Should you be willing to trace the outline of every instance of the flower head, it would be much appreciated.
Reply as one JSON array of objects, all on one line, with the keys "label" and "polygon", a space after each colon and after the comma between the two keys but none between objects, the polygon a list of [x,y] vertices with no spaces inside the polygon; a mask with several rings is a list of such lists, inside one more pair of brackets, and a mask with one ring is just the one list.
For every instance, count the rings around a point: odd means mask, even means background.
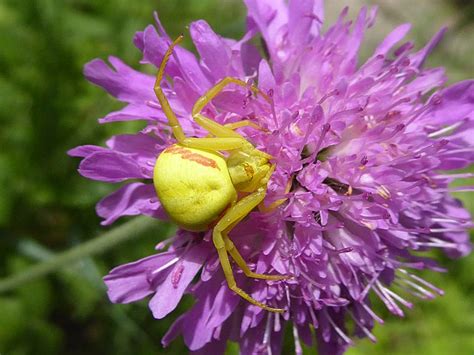
[{"label": "flower head", "polygon": [[[271,178],[265,204],[286,201],[270,212],[254,211],[233,230],[230,236],[254,272],[292,274],[293,278],[282,282],[248,279],[235,267],[236,282],[258,301],[287,310],[283,315],[270,313],[241,299],[228,288],[210,237],[211,231],[197,233],[181,230],[172,239],[158,245],[158,251],[168,245],[168,250],[114,269],[105,279],[112,302],[131,302],[151,295],[150,308],[156,318],[163,318],[175,308],[185,291],[195,295],[195,306],[177,320],[163,339],[164,346],[181,333],[190,350],[223,353],[228,339],[239,342],[242,353],[279,352],[286,321],[292,323],[297,352],[301,341],[311,346],[314,327],[320,354],[340,354],[352,343],[351,336],[375,338],[370,329],[381,320],[371,308],[369,293],[378,296],[392,313],[403,317],[403,308],[413,307],[407,297],[433,298],[442,291],[416,275],[416,269],[442,269],[423,253],[438,247],[454,258],[471,252],[467,230],[472,227],[470,214],[450,195],[449,183],[459,176],[445,172],[463,168],[474,162],[474,81],[468,80],[446,88],[443,68],[426,69],[422,64],[446,31],[442,28],[424,48],[414,52],[412,42],[401,42],[411,26],[404,24],[392,31],[362,65],[357,61],[365,30],[374,24],[376,9],[362,8],[354,24],[346,20],[347,10],[343,11],[336,23],[323,33],[323,1],[245,0],[248,10],[248,32],[239,41],[218,37],[204,20],[192,23],[189,31],[201,59],[178,46],[165,71],[171,79],[163,89],[187,136],[204,137],[207,133],[193,122],[191,110],[196,100],[219,80],[229,75],[253,83],[271,99],[267,101],[243,88],[230,86],[204,108],[206,116],[222,124],[248,119],[264,129],[240,128],[239,132],[259,149],[273,156],[277,167]],[[143,214],[158,218],[166,218],[152,185],[153,167],[160,152],[174,142],[164,114],[153,93],[154,77],[137,72],[112,56],[112,69],[100,59],[86,64],[85,77],[128,105],[99,121],[145,120],[147,124],[141,133],[112,137],[106,147],[84,146],[71,150],[69,154],[83,158],[78,172],[89,178],[112,183],[136,178],[143,182],[129,182],[97,204],[97,212],[108,225],[121,216]],[[156,27],[150,26],[135,35],[134,43],[143,53],[143,62],[159,66],[171,41],[156,17]],[[266,53],[262,54],[249,41],[261,35]],[[350,333],[346,325],[348,319],[355,325]]]}]

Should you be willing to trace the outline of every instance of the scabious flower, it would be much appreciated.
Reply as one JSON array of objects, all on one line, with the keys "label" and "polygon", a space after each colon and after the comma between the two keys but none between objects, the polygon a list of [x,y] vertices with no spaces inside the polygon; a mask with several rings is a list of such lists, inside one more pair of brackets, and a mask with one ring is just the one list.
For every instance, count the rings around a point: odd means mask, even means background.
[{"label": "scabious flower", "polygon": [[[154,317],[161,319],[174,310],[185,291],[195,296],[195,306],[177,319],[162,341],[165,346],[180,334],[191,351],[216,354],[224,352],[228,339],[239,342],[242,354],[280,353],[285,325],[291,323],[297,352],[301,353],[301,342],[318,347],[320,354],[343,354],[354,336],[375,339],[371,331],[375,322],[383,323],[373,310],[368,295],[378,296],[392,313],[403,317],[403,307],[412,308],[411,297],[430,299],[443,292],[415,274],[418,269],[443,270],[424,253],[438,247],[451,257],[460,257],[471,252],[467,230],[472,227],[470,214],[450,194],[450,181],[472,175],[445,172],[466,167],[474,161],[474,81],[469,80],[447,87],[443,68],[423,68],[424,61],[446,32],[442,28],[425,47],[415,52],[412,42],[402,42],[410,27],[407,23],[393,30],[362,65],[357,60],[365,30],[374,24],[376,9],[363,8],[352,25],[344,9],[336,23],[323,32],[323,5],[321,0],[245,0],[248,10],[248,30],[240,41],[219,37],[204,20],[192,23],[189,31],[200,58],[183,48],[176,48],[165,71],[170,80],[163,83],[166,96],[188,136],[204,137],[207,133],[192,122],[191,111],[196,99],[223,77],[232,76],[254,83],[271,98],[270,103],[240,87],[230,86],[204,109],[205,115],[223,124],[250,118],[265,130],[248,127],[238,130],[258,148],[272,155],[277,166],[269,184],[266,205],[286,197],[285,203],[269,213],[254,211],[230,233],[246,261],[259,273],[291,274],[294,278],[280,282],[248,279],[235,267],[236,282],[255,299],[287,311],[282,314],[270,313],[245,301],[228,289],[209,232],[178,231],[174,237],[157,245],[157,254],[112,270],[105,280],[111,302],[128,303],[152,295],[149,305]],[[97,204],[97,211],[106,226],[122,216],[143,214],[156,218],[166,218],[151,182],[155,160],[163,149],[175,142],[153,91],[154,77],[131,69],[118,59],[110,57],[111,69],[103,60],[94,60],[85,66],[86,78],[128,105],[100,119],[101,123],[129,120],[144,120],[147,126],[137,134],[116,136],[107,141],[107,147],[83,146],[71,150],[69,154],[83,158],[78,171],[87,178],[114,183],[134,179]],[[150,26],[135,35],[134,43],[143,53],[142,63],[159,66],[171,40],[156,17],[156,27]],[[260,37],[263,50],[253,45]]]}]

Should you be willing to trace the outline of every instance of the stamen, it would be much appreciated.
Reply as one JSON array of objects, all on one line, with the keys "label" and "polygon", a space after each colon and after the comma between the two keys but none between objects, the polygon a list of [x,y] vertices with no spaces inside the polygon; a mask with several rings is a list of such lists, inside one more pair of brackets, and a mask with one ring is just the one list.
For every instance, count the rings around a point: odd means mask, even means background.
[{"label": "stamen", "polygon": [[449,140],[445,139],[441,139],[443,140],[435,141],[435,142],[424,147],[418,149],[414,151],[414,154],[417,155],[428,152],[432,151],[434,149],[435,151],[439,150],[445,146],[449,143]]},{"label": "stamen", "polygon": [[[463,232],[467,229],[466,228],[461,226],[457,228],[430,228],[430,232],[433,233],[437,233],[454,232]],[[434,238],[431,240],[440,240]]]},{"label": "stamen", "polygon": [[411,101],[411,99],[407,97],[404,97],[394,102],[387,108],[385,110],[390,112],[393,108],[397,107],[404,103],[407,103]]},{"label": "stamen", "polygon": [[462,125],[468,121],[465,120],[461,120],[463,121],[458,122],[438,130],[429,134],[428,135],[429,138],[438,138],[442,136],[455,130]]},{"label": "stamen", "polygon": [[[462,223],[460,224],[465,224],[469,222],[469,220],[457,220],[450,218],[431,218],[431,221],[434,223],[446,223],[457,224]],[[468,227],[467,225],[466,227]]]},{"label": "stamen", "polygon": [[396,279],[393,283],[393,284],[397,286],[402,290],[409,294],[418,298],[422,300],[430,300],[434,298],[434,296],[435,295],[431,294],[431,297],[424,294],[418,292],[412,288],[409,287],[406,282],[404,284],[403,282]]},{"label": "stamen", "polygon": [[328,251],[338,254],[342,254],[349,253],[354,251],[354,248],[352,247],[347,247],[340,249],[336,249],[330,250]]},{"label": "stamen", "polygon": [[335,96],[339,95],[339,90],[335,89],[327,93],[319,100],[318,104],[320,105],[329,98],[333,96]]},{"label": "stamen", "polygon": [[453,243],[441,242],[414,242],[415,245],[422,247],[445,248],[448,249],[458,249],[458,245]]},{"label": "stamen", "polygon": [[474,190],[474,186],[459,186],[461,187],[458,187],[447,189],[449,192],[473,192]]},{"label": "stamen", "polygon": [[291,308],[291,302],[290,297],[289,288],[287,284],[285,284],[285,292],[287,300],[288,306],[288,310],[292,309]]},{"label": "stamen", "polygon": [[383,82],[385,79],[398,73],[398,68],[391,66],[384,72],[383,72],[376,77],[376,82],[379,83]]},{"label": "stamen", "polygon": [[272,355],[272,351],[270,342],[272,319],[272,312],[266,312],[268,313],[265,330],[263,339],[262,346],[263,347],[267,349],[267,353],[268,355]]},{"label": "stamen", "polygon": [[363,107],[359,106],[354,108],[342,111],[339,112],[334,114],[331,116],[330,117],[329,121],[333,121],[341,117],[348,115],[362,112],[364,109]]},{"label": "stamen", "polygon": [[173,270],[171,277],[171,282],[173,286],[173,288],[177,289],[182,275],[184,270],[184,267],[182,263],[180,263],[176,265],[175,270]]},{"label": "stamen", "polygon": [[408,272],[404,269],[398,269],[399,272],[415,280],[429,288],[440,295],[441,296],[445,295],[444,294],[444,291],[441,289],[435,286],[429,282],[414,274],[412,274]]},{"label": "stamen", "polygon": [[180,259],[180,257],[175,257],[175,258],[171,260],[167,263],[156,269],[152,271],[152,274],[156,274],[164,270],[178,262]]},{"label": "stamen", "polygon": [[293,332],[295,347],[295,354],[299,355],[303,355],[303,351],[300,340],[298,331],[295,323],[292,324]]},{"label": "stamen", "polygon": [[276,112],[274,100],[273,95],[274,97],[274,93],[273,89],[269,89],[267,93],[270,103],[272,113],[272,117],[275,125],[275,129],[278,130],[279,128]]},{"label": "stamen", "polygon": [[[435,295],[412,281],[405,279],[401,279],[396,281],[398,284],[408,292],[422,299],[434,299]],[[411,289],[404,288],[405,285],[409,287],[411,287]]]},{"label": "stamen", "polygon": [[311,284],[319,288],[323,288],[326,286],[322,284],[317,282],[304,272],[300,269],[299,271],[302,276]]},{"label": "stamen", "polygon": [[380,324],[384,324],[384,320],[380,317],[365,303],[361,303],[362,306],[372,318]]},{"label": "stamen", "polygon": [[280,313],[274,313],[275,317],[274,326],[274,332],[278,332],[282,329],[281,328]]},{"label": "stamen", "polygon": [[431,229],[427,227],[411,228],[406,228],[397,226],[395,227],[390,228],[395,231],[401,231],[411,233],[428,234],[432,231],[429,230]]},{"label": "stamen", "polygon": [[374,288],[372,288],[386,306],[390,312],[403,318],[404,314],[404,313],[401,308],[397,305],[389,294],[385,292],[383,287],[380,287],[380,282],[376,280]]},{"label": "stamen", "polygon": [[309,125],[306,130],[307,130],[303,140],[303,144],[301,148],[300,147],[299,155],[302,156],[304,151],[307,147],[308,140],[309,138],[312,134],[315,126],[321,116],[316,112],[317,110],[316,109],[312,111],[311,117],[316,119],[311,119]]},{"label": "stamen", "polygon": [[160,104],[154,101],[148,100],[144,103],[148,106],[152,108],[158,109],[162,109],[161,108]]},{"label": "stamen", "polygon": [[329,314],[325,308],[323,311],[325,314],[329,322],[332,326],[336,332],[347,344],[352,345],[353,345],[353,343],[349,336],[346,335],[342,330],[333,320],[329,315]]},{"label": "stamen", "polygon": [[412,117],[407,121],[405,125],[407,126],[414,122],[415,120],[421,116],[431,108],[431,107],[429,104],[424,106],[418,110],[415,110]]},{"label": "stamen", "polygon": [[[357,299],[360,302],[362,302],[370,290],[373,286],[373,285],[377,280],[381,272],[380,270],[376,275],[374,275],[370,281],[366,286]],[[365,277],[364,278],[365,280]]]},{"label": "stamen", "polygon": [[383,185],[380,185],[377,189],[377,193],[383,198],[387,200],[390,199],[391,195],[390,191]]},{"label": "stamen", "polygon": [[406,307],[411,309],[412,307],[413,309],[413,304],[407,301],[397,294],[388,288],[384,288],[385,292],[386,292],[391,295],[391,296],[397,300]]},{"label": "stamen", "polygon": [[163,241],[159,243],[155,246],[155,250],[161,250],[165,248],[169,245],[173,243],[177,238],[178,237],[176,234],[174,237],[168,238]]},{"label": "stamen", "polygon": [[460,223],[465,223],[470,221],[465,219],[455,217],[441,212],[435,209],[429,207],[429,205],[423,205],[415,201],[412,201],[413,204],[417,206],[421,209],[425,211],[428,211],[433,214],[441,217],[453,219],[460,221]]},{"label": "stamen", "polygon": [[461,173],[459,174],[449,174],[439,175],[435,175],[434,178],[445,179],[458,179],[473,178],[474,176],[474,174],[472,173]]},{"label": "stamen", "polygon": [[312,323],[315,328],[319,327],[318,326],[318,322],[315,314],[314,311],[313,307],[308,307],[312,321],[314,323]]},{"label": "stamen", "polygon": [[361,323],[353,313],[353,312],[349,310],[348,312],[351,317],[354,321],[362,330],[370,340],[374,343],[378,342],[375,336],[366,326]]},{"label": "stamen", "polygon": [[456,149],[450,150],[445,152],[444,155],[451,154],[468,153],[472,153],[474,152],[474,148],[465,148],[461,149]]},{"label": "stamen", "polygon": [[332,126],[328,123],[327,123],[323,125],[321,134],[313,151],[311,155],[307,158],[302,160],[301,163],[304,164],[314,161],[318,153],[326,135],[330,130]]}]

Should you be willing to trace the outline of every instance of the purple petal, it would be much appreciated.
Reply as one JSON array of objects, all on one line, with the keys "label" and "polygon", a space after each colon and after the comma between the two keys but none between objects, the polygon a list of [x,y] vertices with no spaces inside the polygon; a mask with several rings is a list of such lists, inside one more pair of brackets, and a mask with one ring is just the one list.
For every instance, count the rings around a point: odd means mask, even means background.
[{"label": "purple petal", "polygon": [[158,269],[177,257],[177,251],[170,251],[158,254],[130,263],[122,265],[113,269],[104,279],[108,289],[107,293],[112,303],[130,303],[141,299],[154,292],[148,279],[148,275],[153,273],[153,271]]},{"label": "purple petal", "polygon": [[407,23],[401,25],[393,30],[382,42],[376,49],[373,56],[381,55],[385,55],[391,50],[394,45],[404,38],[406,34],[410,31],[412,25]]},{"label": "purple petal", "polygon": [[125,154],[113,151],[100,151],[90,155],[83,159],[78,169],[79,173],[85,177],[95,180],[109,182],[120,182],[129,179],[152,178],[152,167],[145,167],[139,164],[134,156],[130,154]]},{"label": "purple petal", "polygon": [[308,35],[313,28],[314,35],[319,35],[319,30],[322,24],[322,19],[324,8],[322,0],[315,1],[313,0],[290,0],[288,6],[288,11],[289,15],[288,22],[289,39],[291,44],[295,46],[301,45],[310,40],[311,36]]},{"label": "purple petal", "polygon": [[213,334],[219,327],[224,326],[224,322],[233,314],[237,305],[241,302],[241,298],[231,291],[229,289],[223,277],[222,272],[219,272],[210,280],[206,282],[200,282],[195,289],[194,293],[198,301],[194,306],[187,314],[176,321],[162,340],[163,344],[167,344],[180,333],[182,333],[186,344],[190,350],[196,350],[200,349],[211,341]]},{"label": "purple petal", "polygon": [[419,76],[407,85],[406,88],[405,95],[412,94],[410,95],[425,94],[434,89],[440,87],[445,84],[447,80],[444,68],[433,68],[435,69],[426,70],[422,71]]},{"label": "purple petal", "polygon": [[217,355],[220,354],[224,354],[227,347],[227,337],[223,336],[221,336],[220,340],[210,342],[198,350],[194,351],[191,351],[190,354],[195,355],[206,355],[213,354]]},{"label": "purple petal", "polygon": [[255,46],[250,43],[242,43],[240,50],[240,52],[242,63],[242,68],[244,76],[250,76],[257,72],[258,72],[258,67],[261,60],[261,56],[258,50]]},{"label": "purple petal", "polygon": [[260,89],[267,93],[271,90],[275,90],[276,86],[276,82],[270,67],[267,61],[262,59],[259,66],[259,74],[258,81]]},{"label": "purple petal", "polygon": [[101,225],[109,225],[122,216],[129,216],[142,214],[157,218],[162,217],[161,206],[156,196],[156,193],[153,185],[140,183],[131,183],[124,186],[107,196],[98,203],[96,207],[97,214],[104,219]]},{"label": "purple petal", "polygon": [[209,254],[210,250],[206,243],[200,243],[200,244],[192,248],[185,254],[181,257],[179,262],[174,267],[167,277],[156,289],[156,293],[150,301],[149,306],[155,318],[159,319],[163,318],[175,309],[182,297],[185,291],[202,266]]},{"label": "purple petal", "polygon": [[[135,34],[134,41],[135,45],[143,52],[143,57],[140,63],[147,64],[154,64],[157,68],[160,65],[165,53],[169,47],[171,40],[165,32],[161,35],[158,34],[154,26],[148,25],[143,32],[138,32]],[[166,73],[173,76],[178,74],[179,70],[175,58],[172,56],[169,61],[166,68]]]},{"label": "purple petal", "polygon": [[348,50],[346,54],[345,64],[343,70],[345,74],[350,74],[354,72],[356,68],[357,62],[357,55],[363,39],[368,19],[367,16],[368,11],[367,7],[363,7],[360,11],[359,15],[356,22],[348,44]]},{"label": "purple petal", "polygon": [[107,141],[106,144],[110,149],[123,153],[131,153],[129,154],[139,153],[140,158],[144,159],[148,159],[154,164],[156,158],[160,150],[156,146],[162,142],[151,136],[143,134],[127,134],[123,135],[114,136]]},{"label": "purple petal", "polygon": [[101,152],[108,151],[108,149],[103,147],[91,145],[85,145],[83,146],[79,146],[69,150],[67,153],[69,156],[76,157],[85,157],[97,152]]},{"label": "purple petal", "polygon": [[191,23],[190,31],[193,41],[201,57],[203,63],[209,70],[209,71],[215,80],[223,78],[226,76],[231,75],[229,72],[229,67],[231,63],[231,49],[211,28],[208,23],[202,20]]},{"label": "purple petal", "polygon": [[166,117],[164,113],[160,110],[156,108],[151,107],[142,103],[131,103],[121,109],[121,110],[109,113],[104,117],[99,119],[99,123],[104,123],[124,121],[145,120],[152,121],[153,123],[157,121],[162,122],[166,122]]},{"label": "purple petal", "polygon": [[138,102],[142,103],[148,100],[153,100],[155,97],[153,89],[155,78],[151,76],[134,70],[126,65],[119,59],[115,57],[109,57],[109,61],[114,69],[113,71],[103,60],[95,59],[86,64],[84,68],[84,74],[88,80],[97,85],[102,87],[110,94],[122,101],[129,102]]},{"label": "purple petal", "polygon": [[[203,73],[201,68],[194,54],[180,46],[175,48],[174,54],[170,58],[165,72],[172,77],[180,77],[187,83],[188,89],[197,93],[202,93],[211,85],[209,81]],[[165,53],[172,42],[164,31],[159,35],[153,26],[148,26],[144,32],[137,33],[135,37],[135,43],[143,52],[143,58],[142,63],[152,63],[158,68],[161,63]],[[156,17],[158,26],[160,27],[158,18]]]},{"label": "purple petal", "polygon": [[278,33],[288,22],[288,12],[287,7],[283,0],[244,0],[245,3],[248,9],[248,15],[255,23],[261,32],[269,50],[273,58],[276,54],[276,50],[278,45],[281,40]]},{"label": "purple petal", "polygon": [[474,80],[466,80],[453,85],[437,93],[441,98],[440,102],[434,105],[433,107],[425,117],[429,122],[431,124],[436,124],[447,125],[455,123],[467,118],[474,120]]},{"label": "purple petal", "polygon": [[426,59],[433,50],[443,38],[446,31],[447,31],[447,27],[443,27],[437,32],[424,48],[423,48],[418,52],[411,56],[410,60],[411,60],[412,65],[416,66],[417,67],[422,67]]}]

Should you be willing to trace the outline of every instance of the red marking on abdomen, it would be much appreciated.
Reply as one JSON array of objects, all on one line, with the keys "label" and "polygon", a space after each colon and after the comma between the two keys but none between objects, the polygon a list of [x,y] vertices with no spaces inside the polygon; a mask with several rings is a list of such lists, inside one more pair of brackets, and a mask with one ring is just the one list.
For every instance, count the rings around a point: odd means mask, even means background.
[{"label": "red marking on abdomen", "polygon": [[216,162],[213,160],[197,153],[195,153],[182,147],[174,145],[167,148],[164,152],[172,154],[176,154],[180,155],[182,159],[189,160],[197,163],[204,166],[213,168],[220,169]]}]

